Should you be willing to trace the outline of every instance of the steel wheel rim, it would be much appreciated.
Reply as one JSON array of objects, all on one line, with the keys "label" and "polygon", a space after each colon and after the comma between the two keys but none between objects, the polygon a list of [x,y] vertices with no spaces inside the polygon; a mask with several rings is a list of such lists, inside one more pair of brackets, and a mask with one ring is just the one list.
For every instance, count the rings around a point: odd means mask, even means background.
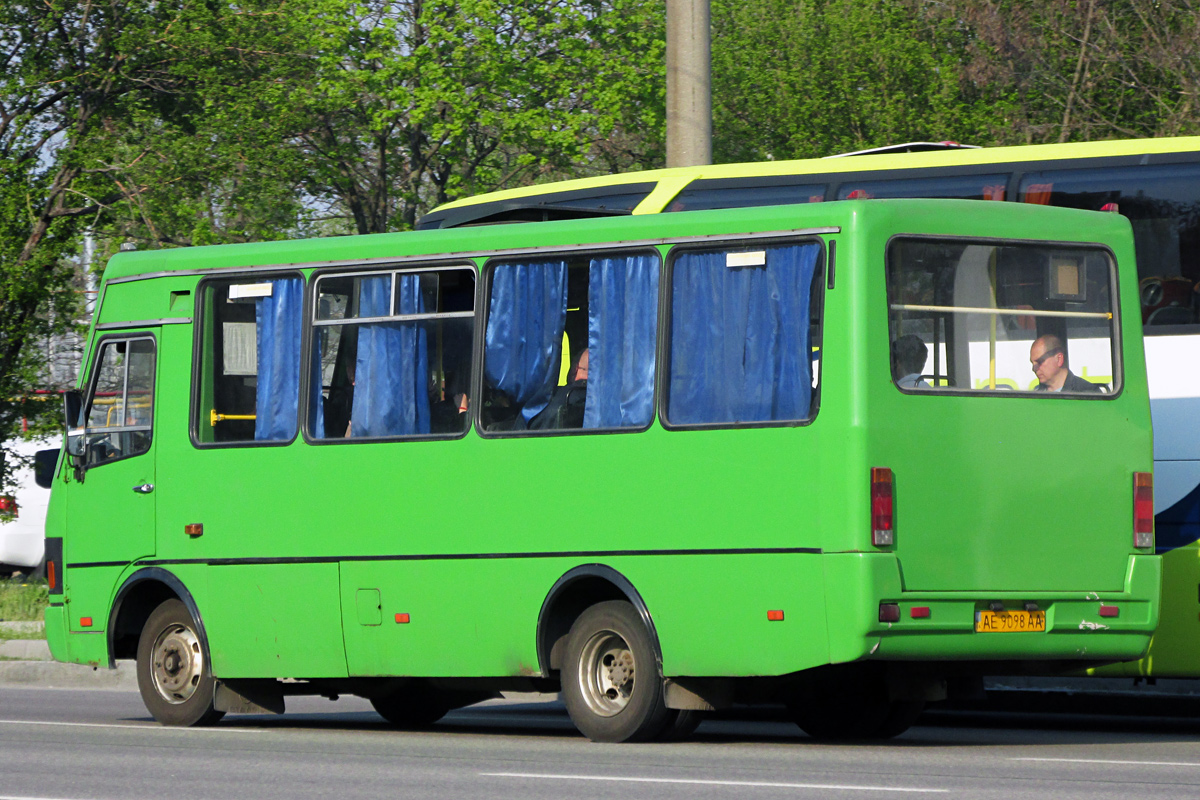
[{"label": "steel wheel rim", "polygon": [[172,624],[157,637],[152,652],[151,675],[155,689],[163,699],[172,704],[181,704],[190,699],[198,687],[204,664],[199,639],[191,629],[181,624]]},{"label": "steel wheel rim", "polygon": [[592,712],[605,717],[615,716],[625,709],[629,702],[635,686],[636,663],[632,652],[623,637],[612,631],[605,630],[594,634],[583,648],[579,661],[579,681],[584,701]]}]

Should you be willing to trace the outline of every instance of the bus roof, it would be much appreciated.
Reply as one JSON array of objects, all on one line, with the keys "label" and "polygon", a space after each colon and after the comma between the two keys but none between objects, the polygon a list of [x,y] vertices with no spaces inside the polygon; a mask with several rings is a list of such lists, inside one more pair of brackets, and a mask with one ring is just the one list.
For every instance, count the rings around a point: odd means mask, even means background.
[{"label": "bus roof", "polygon": [[1129,227],[1121,215],[1044,206],[935,199],[874,199],[684,212],[668,215],[566,220],[535,225],[499,225],[437,230],[125,252],[116,253],[105,266],[104,283],[165,275],[229,269],[382,265],[408,258],[447,257],[485,257],[505,253],[609,245],[715,238],[746,234],[811,232],[830,233],[867,221],[888,219],[914,233],[961,232],[984,216],[992,224],[1020,226],[1019,231],[996,230],[996,235],[1019,235],[1026,238],[1080,241],[1080,235],[1099,241]]},{"label": "bus roof", "polygon": [[1200,137],[1177,137],[983,148],[938,149],[920,152],[848,154],[833,160],[827,158],[711,165],[665,169],[593,177],[518,188],[476,196],[442,205],[423,217],[417,227],[424,229],[501,221],[546,220],[585,216],[658,214],[687,184],[700,179],[727,179],[850,173],[882,170],[954,168],[1034,161],[1131,156],[1200,151]]}]

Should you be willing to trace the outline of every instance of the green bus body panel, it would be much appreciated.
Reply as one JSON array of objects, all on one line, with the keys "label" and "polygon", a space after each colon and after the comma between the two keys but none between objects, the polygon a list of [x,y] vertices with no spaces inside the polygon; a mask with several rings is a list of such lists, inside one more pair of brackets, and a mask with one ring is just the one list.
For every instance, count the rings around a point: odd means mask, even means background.
[{"label": "green bus body panel", "polygon": [[[153,538],[102,538],[75,527],[76,511],[111,519],[134,484],[117,483],[88,495],[119,462],[90,470],[82,487],[64,473],[56,483],[51,526],[64,537],[70,608],[46,611],[52,650],[62,660],[107,663],[105,636],[67,631],[78,607],[103,626],[119,583],[140,563],[171,571],[193,596],[208,635],[214,671],[220,677],[507,676],[544,674],[536,639],[539,610],[556,581],[575,566],[601,564],[623,575],[643,599],[658,633],[665,674],[675,676],[779,675],[823,664],[863,659],[1133,659],[1142,655],[1157,619],[1159,559],[1132,549],[1132,472],[1152,469],[1149,414],[1138,315],[1123,320],[1124,389],[1119,396],[1091,399],[903,394],[891,381],[883,248],[894,233],[1107,243],[1115,251],[1124,301],[1137,305],[1130,224],[1121,217],[1051,208],[950,201],[850,202],[118,254],[106,270],[102,323],[161,319],[154,441]],[[837,284],[825,293],[819,411],[809,425],[668,432],[657,422],[645,432],[486,439],[473,430],[458,440],[311,444],[302,439],[262,446],[196,447],[189,434],[195,327],[196,270],[371,263],[459,254],[478,259],[488,252],[837,227]],[[1046,635],[976,635],[973,613],[996,601],[1041,603],[1052,623]],[[873,465],[896,472],[896,548],[870,546],[870,472]],[[1100,599],[1122,603],[1120,626],[1088,628]],[[880,602],[899,602],[906,616],[893,626],[877,622]],[[928,620],[907,617],[915,604],[934,609]],[[124,562],[124,567],[79,566],[80,562]],[[203,524],[202,536],[185,535],[185,525]]]},{"label": "green bus body panel", "polygon": [[1145,657],[1139,661],[1112,665],[1091,669],[1089,673],[1104,677],[1200,677],[1200,659],[1196,658],[1195,643],[1200,640],[1200,603],[1197,598],[1200,585],[1200,543],[1193,543],[1172,550],[1162,556],[1162,599],[1161,618]]},{"label": "green bus body panel", "polygon": [[211,565],[208,570],[209,601],[203,609],[215,673],[224,677],[301,676],[312,678],[334,678],[347,676],[345,652],[341,634],[341,607],[337,592],[338,568],[336,564]]}]

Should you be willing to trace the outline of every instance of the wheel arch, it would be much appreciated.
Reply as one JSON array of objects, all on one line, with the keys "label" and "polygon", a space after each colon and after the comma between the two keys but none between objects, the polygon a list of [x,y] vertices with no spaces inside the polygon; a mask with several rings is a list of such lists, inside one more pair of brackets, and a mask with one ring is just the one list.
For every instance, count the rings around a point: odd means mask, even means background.
[{"label": "wheel arch", "polygon": [[202,617],[193,597],[181,580],[170,571],[157,567],[147,567],[134,572],[121,585],[116,594],[109,616],[107,631],[109,667],[115,669],[117,658],[136,658],[138,639],[150,615],[163,601],[174,598],[182,602],[194,620],[205,656],[209,658],[209,647]]},{"label": "wheel arch", "polygon": [[662,668],[662,655],[658,635],[651,613],[639,592],[625,576],[611,567],[601,564],[586,564],[571,569],[557,580],[548,593],[540,609],[537,626],[537,654],[542,675],[548,677],[560,668],[561,650],[572,625],[584,610],[594,604],[608,600],[626,600],[634,606],[648,633],[659,670]]}]

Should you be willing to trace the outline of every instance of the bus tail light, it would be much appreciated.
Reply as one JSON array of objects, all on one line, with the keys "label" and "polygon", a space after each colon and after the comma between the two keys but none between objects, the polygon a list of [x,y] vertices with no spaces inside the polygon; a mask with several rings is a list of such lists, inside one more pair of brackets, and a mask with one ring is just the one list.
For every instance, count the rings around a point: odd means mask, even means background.
[{"label": "bus tail light", "polygon": [[894,544],[893,509],[893,474],[891,469],[876,467],[871,469],[871,498],[872,542],[873,546],[888,546]]},{"label": "bus tail light", "polygon": [[10,495],[0,495],[0,515],[7,514],[11,514],[13,518],[17,518],[19,510],[15,498]]},{"label": "bus tail light", "polygon": [[1154,521],[1153,478],[1152,474],[1147,472],[1134,472],[1134,547],[1148,549],[1154,547]]}]

